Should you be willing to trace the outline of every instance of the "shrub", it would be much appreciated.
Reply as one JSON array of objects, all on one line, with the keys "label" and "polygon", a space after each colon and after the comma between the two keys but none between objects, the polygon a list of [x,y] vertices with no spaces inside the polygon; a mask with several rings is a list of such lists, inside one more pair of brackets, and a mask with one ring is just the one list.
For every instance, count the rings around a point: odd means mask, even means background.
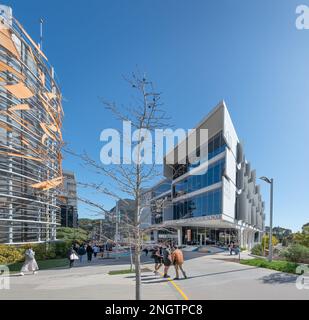
[{"label": "shrub", "polygon": [[282,257],[286,259],[288,261],[295,262],[299,262],[308,263],[309,261],[309,248],[300,244],[293,244],[286,249],[281,251],[280,253],[280,257]]},{"label": "shrub", "polygon": [[285,261],[275,261],[269,262],[268,260],[264,259],[244,259],[246,260],[241,260],[241,264],[242,264],[259,267],[266,268],[282,272],[292,273],[296,273],[296,269],[298,265],[297,263]]},{"label": "shrub", "polygon": [[88,232],[80,228],[73,228],[63,227],[59,227],[57,230],[57,238],[61,240],[74,242],[78,244],[82,244],[86,242],[88,239]]},{"label": "shrub", "polygon": [[294,234],[293,235],[293,241],[296,245],[297,244],[308,247],[309,249],[309,234],[306,230],[306,227],[302,233],[298,232]]},{"label": "shrub", "polygon": [[70,241],[59,241],[54,243],[53,242],[55,253],[57,258],[65,258],[69,249],[72,244],[72,242]]},{"label": "shrub", "polygon": [[8,264],[18,262],[23,260],[23,256],[22,251],[13,246],[5,245],[0,245],[0,264]]},{"label": "shrub", "polygon": [[255,255],[262,256],[263,254],[263,248],[262,244],[258,244],[256,245],[252,248],[251,253]]},{"label": "shrub", "polygon": [[[36,260],[45,260],[59,258],[65,258],[67,254],[67,252],[72,243],[71,241],[58,241],[56,242],[46,243],[36,244],[32,245],[32,249],[36,252],[35,253]],[[29,245],[25,245],[21,247],[23,254],[25,250],[29,248]]]},{"label": "shrub", "polygon": [[[269,235],[264,235],[262,239],[262,248],[264,248],[264,250],[269,248]],[[272,245],[275,246],[279,243],[278,239],[274,236],[272,236]]]}]

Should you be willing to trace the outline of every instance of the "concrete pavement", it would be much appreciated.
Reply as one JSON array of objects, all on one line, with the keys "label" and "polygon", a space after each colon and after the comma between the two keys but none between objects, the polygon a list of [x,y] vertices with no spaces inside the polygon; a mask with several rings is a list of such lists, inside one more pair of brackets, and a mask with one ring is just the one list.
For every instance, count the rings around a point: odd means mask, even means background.
[{"label": "concrete pavement", "polygon": [[[185,280],[180,280],[173,283],[164,279],[160,276],[155,276],[151,271],[143,272],[142,277],[142,297],[149,300],[168,299],[178,299],[183,300],[185,296],[189,299],[238,299],[242,300],[251,299],[309,299],[309,290],[298,290],[295,285],[297,276],[278,272],[266,269],[252,267],[229,261],[230,257],[225,253],[213,255],[207,255],[196,252],[185,252],[186,261],[184,266],[189,278]],[[109,270],[121,270],[129,268],[129,258],[125,257],[118,260],[112,259],[104,260],[98,259],[89,266],[86,262],[71,269],[67,268],[41,271],[36,275],[14,276],[10,277],[11,290],[0,290],[0,299],[105,299],[109,300],[126,299],[134,299],[135,285],[134,274],[116,275],[108,275]],[[144,267],[153,268],[153,261],[148,257],[143,257]],[[172,278],[176,275],[172,266],[169,273]]]}]

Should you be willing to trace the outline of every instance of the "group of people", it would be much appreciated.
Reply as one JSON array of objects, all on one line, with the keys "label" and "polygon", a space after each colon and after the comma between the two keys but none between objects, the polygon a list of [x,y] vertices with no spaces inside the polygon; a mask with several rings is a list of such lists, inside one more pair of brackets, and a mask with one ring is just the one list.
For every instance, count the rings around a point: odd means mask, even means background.
[{"label": "group of people", "polygon": [[91,243],[87,243],[89,244],[83,244],[79,246],[78,244],[72,245],[69,249],[67,255],[69,262],[69,267],[72,268],[74,264],[75,260],[79,260],[81,264],[83,262],[83,258],[86,254],[87,256],[87,261],[90,263],[92,261],[92,257],[96,258],[99,252],[104,252],[104,246],[100,246],[96,244],[91,245]]},{"label": "group of people", "polygon": [[[173,265],[175,269],[176,276],[174,280],[179,280],[179,270],[181,271],[184,278],[188,278],[183,268],[184,259],[183,254],[179,247],[175,246],[177,245],[164,244],[163,245],[159,245],[150,250],[155,263],[154,272],[157,276],[159,270],[163,264],[164,268],[164,278],[169,278],[168,271],[171,265]],[[91,263],[93,255],[96,258],[98,254],[108,248],[104,246],[100,246],[96,244],[89,243],[78,246],[80,245],[75,244],[70,247],[67,253],[67,257],[69,261],[69,268],[73,267],[75,261],[79,260],[81,264],[84,256],[87,255],[87,261]],[[38,265],[35,258],[35,252],[30,246],[25,252],[25,261],[22,267],[20,275],[22,275],[26,272],[31,272],[35,275],[39,269]],[[147,252],[148,255],[148,249]]]},{"label": "group of people", "polygon": [[168,271],[171,265],[174,265],[176,276],[173,280],[179,280],[179,270],[181,271],[184,278],[187,279],[187,277],[186,273],[183,268],[184,259],[183,254],[179,247],[175,245],[172,246],[168,244],[160,246],[156,246],[152,251],[152,259],[153,257],[155,263],[154,272],[157,275],[160,268],[161,268],[162,264],[164,265],[164,272],[163,277],[165,278],[169,278]]},{"label": "group of people", "polygon": [[234,251],[235,255],[238,255],[240,253],[240,249],[238,245],[233,241],[231,241],[228,247],[229,251],[229,254],[232,255]]}]

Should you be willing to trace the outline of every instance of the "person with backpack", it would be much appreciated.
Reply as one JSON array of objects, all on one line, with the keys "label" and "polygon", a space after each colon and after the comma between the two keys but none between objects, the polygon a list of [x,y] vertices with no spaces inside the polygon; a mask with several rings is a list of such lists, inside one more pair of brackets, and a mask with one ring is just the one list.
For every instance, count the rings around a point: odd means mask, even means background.
[{"label": "person with backpack", "polygon": [[172,262],[171,251],[169,245],[165,245],[163,249],[163,259],[164,269],[164,273],[163,277],[165,278],[169,278],[170,276],[168,274],[169,267],[171,266]]}]

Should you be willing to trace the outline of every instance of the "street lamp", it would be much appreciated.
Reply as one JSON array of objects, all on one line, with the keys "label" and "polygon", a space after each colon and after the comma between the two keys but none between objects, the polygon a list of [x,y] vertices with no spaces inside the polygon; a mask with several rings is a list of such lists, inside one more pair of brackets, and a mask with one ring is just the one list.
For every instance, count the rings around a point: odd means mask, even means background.
[{"label": "street lamp", "polygon": [[268,259],[270,263],[272,260],[273,253],[272,238],[272,234],[273,216],[273,186],[274,182],[273,178],[270,179],[264,176],[260,178],[262,180],[269,184],[270,184],[270,222],[269,241],[269,252]]}]

